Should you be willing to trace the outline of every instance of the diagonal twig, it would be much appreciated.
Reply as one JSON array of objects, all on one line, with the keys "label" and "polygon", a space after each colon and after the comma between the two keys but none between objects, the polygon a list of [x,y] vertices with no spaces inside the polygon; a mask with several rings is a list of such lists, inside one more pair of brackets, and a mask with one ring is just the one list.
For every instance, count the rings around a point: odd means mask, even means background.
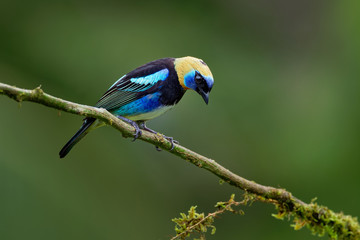
[{"label": "diagonal twig", "polygon": [[[241,177],[222,166],[213,160],[192,151],[176,143],[173,150],[170,150],[171,144],[159,134],[154,134],[143,130],[140,139],[172,153],[201,168],[208,170],[226,182],[247,192],[256,195],[258,199],[275,205],[279,211],[278,217],[281,218],[286,215],[295,217],[295,221],[308,226],[314,232],[321,234],[328,233],[331,237],[335,236],[339,239],[360,239],[360,227],[357,219],[340,213],[336,213],[325,207],[320,206],[315,203],[305,203],[295,197],[289,192],[284,189],[276,188],[259,184]],[[121,132],[124,137],[133,137],[134,128],[121,120],[104,109],[79,104],[64,100],[50,95],[46,93],[39,87],[31,90],[14,87],[0,82],[0,94],[5,95],[19,102],[26,101],[34,102],[63,111],[79,115],[97,118]]]}]

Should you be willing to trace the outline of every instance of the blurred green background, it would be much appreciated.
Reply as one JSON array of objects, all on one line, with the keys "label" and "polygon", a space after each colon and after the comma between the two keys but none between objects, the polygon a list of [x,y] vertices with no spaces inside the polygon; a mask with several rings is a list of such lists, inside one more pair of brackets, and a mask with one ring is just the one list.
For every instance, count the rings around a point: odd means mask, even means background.
[{"label": "blurred green background", "polygon": [[[149,61],[164,57],[197,56],[208,63],[216,81],[207,107],[195,92],[188,92],[175,109],[148,123],[150,127],[175,138],[185,146],[217,161],[237,174],[265,185],[286,188],[299,198],[308,202],[313,198],[332,209],[360,217],[360,173],[359,145],[360,141],[360,69],[360,1],[313,1],[260,0],[190,1],[25,1],[1,0],[0,8],[0,82],[27,88],[34,88],[40,85],[47,93],[79,103],[93,105],[111,84],[124,74]],[[29,102],[19,103],[0,95],[0,239],[18,239],[168,239],[175,234],[171,219],[188,210],[191,205],[198,205],[198,211],[214,211],[213,205],[218,201],[227,200],[233,192],[240,198],[242,192],[226,184],[220,185],[217,177],[166,152],[156,152],[153,146],[140,141],[132,142],[110,127],[98,129],[82,140],[63,161],[58,158],[58,151],[80,127],[83,118]],[[276,211],[270,204],[256,203],[245,209],[245,217],[227,214],[216,220],[217,234],[207,239],[318,239],[306,229],[293,231],[289,222],[276,220],[270,215]]]}]

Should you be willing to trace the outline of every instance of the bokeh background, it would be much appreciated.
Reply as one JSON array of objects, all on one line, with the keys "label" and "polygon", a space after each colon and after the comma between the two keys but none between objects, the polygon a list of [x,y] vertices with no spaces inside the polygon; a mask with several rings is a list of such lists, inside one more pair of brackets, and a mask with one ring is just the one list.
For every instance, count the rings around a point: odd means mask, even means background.
[{"label": "bokeh background", "polygon": [[[47,93],[79,103],[92,105],[115,80],[136,67],[155,59],[166,57],[196,56],[207,62],[216,78],[208,107],[195,92],[188,92],[175,109],[149,123],[150,127],[177,139],[185,146],[217,161],[241,176],[266,185],[285,188],[301,199],[308,202],[313,198],[332,209],[360,217],[360,158],[359,154],[360,134],[360,115],[359,110],[360,76],[360,1],[309,0],[297,1],[278,0],[170,1],[27,1],[1,0],[0,8],[0,81],[25,88],[34,88],[40,85]],[[217,201],[227,200],[232,192],[240,198],[242,192],[226,184],[220,185],[217,177],[166,152],[156,152],[153,146],[140,141],[132,142],[110,127],[98,129],[81,141],[63,161],[58,158],[58,151],[80,127],[82,118],[29,102],[19,103],[0,95],[0,238],[5,240],[16,239],[155,239],[159,240],[168,239],[175,234],[171,219],[188,210],[191,205],[198,205],[198,211],[210,212]],[[227,214],[216,220],[217,234],[207,239],[318,239],[306,229],[295,231],[289,226],[291,222],[277,220],[270,215],[276,211],[271,205],[256,203],[244,209],[245,217]]]}]

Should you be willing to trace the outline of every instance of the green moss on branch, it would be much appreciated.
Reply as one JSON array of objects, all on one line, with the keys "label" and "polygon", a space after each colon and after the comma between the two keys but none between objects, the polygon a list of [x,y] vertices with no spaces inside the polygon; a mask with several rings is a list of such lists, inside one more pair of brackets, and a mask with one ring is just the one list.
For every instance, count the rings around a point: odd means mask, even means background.
[{"label": "green moss on branch", "polygon": [[[293,217],[295,222],[294,228],[299,229],[303,226],[307,226],[314,233],[321,235],[327,234],[334,239],[360,239],[360,228],[359,223],[356,218],[339,213],[336,213],[326,207],[318,205],[314,203],[307,204],[296,198],[289,192],[285,190],[262,185],[243,178],[233,173],[216,162],[177,144],[174,149],[170,151],[171,144],[155,134],[145,131],[139,139],[159,147],[174,154],[199,167],[207,170],[216,175],[224,181],[234,186],[243,190],[248,194],[253,194],[259,200],[274,204],[278,210],[277,218],[283,218],[287,216]],[[47,94],[39,87],[32,90],[18,88],[6,84],[0,83],[0,94],[5,95],[19,102],[28,101],[39,103],[43,105],[63,111],[79,115],[97,118],[121,132],[124,137],[132,137],[134,131],[133,127],[127,124],[105,110],[89,106],[79,104],[64,100]]]}]

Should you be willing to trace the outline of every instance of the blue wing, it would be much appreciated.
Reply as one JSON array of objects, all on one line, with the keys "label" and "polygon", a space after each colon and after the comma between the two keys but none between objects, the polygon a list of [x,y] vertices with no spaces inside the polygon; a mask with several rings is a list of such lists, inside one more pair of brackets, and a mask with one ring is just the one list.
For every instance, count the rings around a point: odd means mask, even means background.
[{"label": "blue wing", "polygon": [[95,106],[98,107],[104,108],[108,110],[113,110],[123,106],[144,96],[149,93],[156,92],[157,88],[156,86],[160,86],[162,81],[164,81],[168,78],[169,74],[169,70],[165,66],[156,64],[156,62],[152,62],[150,63],[138,68],[122,77],[112,85],[104,95],[100,99]]}]

